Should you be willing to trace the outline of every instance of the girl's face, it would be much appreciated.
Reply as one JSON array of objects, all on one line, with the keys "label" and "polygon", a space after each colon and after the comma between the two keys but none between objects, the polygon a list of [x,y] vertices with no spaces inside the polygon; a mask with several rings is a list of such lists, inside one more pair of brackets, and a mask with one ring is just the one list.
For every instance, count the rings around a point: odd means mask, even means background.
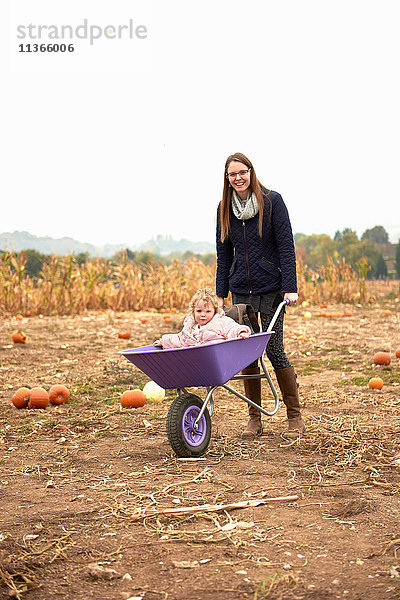
[{"label": "girl's face", "polygon": [[214,309],[210,304],[205,304],[203,300],[201,300],[194,306],[194,318],[196,323],[200,326],[207,324],[213,317],[215,313]]},{"label": "girl's face", "polygon": [[228,166],[227,170],[227,174],[228,180],[231,185],[242,199],[246,200],[248,193],[248,189],[250,185],[250,175],[251,171],[245,164],[238,161],[231,161]]}]

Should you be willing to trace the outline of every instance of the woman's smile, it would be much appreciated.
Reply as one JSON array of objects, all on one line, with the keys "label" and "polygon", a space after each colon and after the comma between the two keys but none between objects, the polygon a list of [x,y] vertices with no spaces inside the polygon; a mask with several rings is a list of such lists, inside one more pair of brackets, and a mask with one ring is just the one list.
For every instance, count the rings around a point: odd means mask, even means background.
[{"label": "woman's smile", "polygon": [[246,200],[247,196],[250,186],[250,170],[245,164],[238,161],[233,161],[228,165],[227,176],[230,184],[234,190],[238,193],[242,200]]}]

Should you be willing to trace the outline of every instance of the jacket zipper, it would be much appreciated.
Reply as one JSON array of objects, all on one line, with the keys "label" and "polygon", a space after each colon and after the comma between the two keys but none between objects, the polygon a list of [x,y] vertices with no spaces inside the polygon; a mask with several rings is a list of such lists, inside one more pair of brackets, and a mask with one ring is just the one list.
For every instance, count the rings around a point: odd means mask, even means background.
[{"label": "jacket zipper", "polygon": [[279,272],[281,272],[281,268],[279,266],[263,257],[263,260],[267,263],[271,265],[276,268]]},{"label": "jacket zipper", "polygon": [[249,294],[252,294],[252,288],[250,276],[250,271],[249,266],[248,255],[247,244],[245,226],[245,221],[242,221],[243,229],[244,248],[245,250],[245,259],[246,271],[248,283]]}]

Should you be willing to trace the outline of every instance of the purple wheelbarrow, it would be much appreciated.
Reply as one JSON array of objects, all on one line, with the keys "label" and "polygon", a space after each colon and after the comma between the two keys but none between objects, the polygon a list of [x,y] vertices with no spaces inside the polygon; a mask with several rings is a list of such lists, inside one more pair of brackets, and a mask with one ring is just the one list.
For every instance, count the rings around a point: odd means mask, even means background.
[{"label": "purple wheelbarrow", "polygon": [[[282,308],[288,301],[284,301],[279,304],[267,331],[253,334],[247,339],[223,340],[186,348],[164,349],[151,345],[125,350],[119,352],[160,386],[165,389],[177,389],[177,397],[171,404],[167,417],[167,437],[172,448],[178,457],[198,457],[206,453],[211,437],[211,418],[214,409],[213,392],[220,386],[259,410],[265,415],[272,416],[278,411],[279,398],[263,358],[265,349],[273,332],[272,328]],[[250,399],[227,384],[229,380],[266,378],[274,398],[274,405],[271,411],[261,408]],[[238,375],[238,373],[260,357],[262,373],[254,375]],[[198,395],[188,392],[187,387],[207,387],[207,395],[203,402]]]}]

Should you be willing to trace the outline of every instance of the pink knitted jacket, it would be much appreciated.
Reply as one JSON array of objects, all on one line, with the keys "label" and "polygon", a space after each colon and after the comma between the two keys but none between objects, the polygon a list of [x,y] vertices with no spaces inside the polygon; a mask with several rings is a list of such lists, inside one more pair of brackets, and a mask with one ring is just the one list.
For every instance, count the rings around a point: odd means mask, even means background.
[{"label": "pink knitted jacket", "polygon": [[166,334],[161,337],[162,347],[165,349],[187,347],[205,343],[217,340],[240,338],[241,333],[246,332],[251,333],[249,327],[236,323],[233,319],[222,314],[215,314],[213,318],[205,325],[198,328],[196,333],[194,328],[196,324],[193,316],[189,314],[184,321],[182,332],[175,334]]}]

